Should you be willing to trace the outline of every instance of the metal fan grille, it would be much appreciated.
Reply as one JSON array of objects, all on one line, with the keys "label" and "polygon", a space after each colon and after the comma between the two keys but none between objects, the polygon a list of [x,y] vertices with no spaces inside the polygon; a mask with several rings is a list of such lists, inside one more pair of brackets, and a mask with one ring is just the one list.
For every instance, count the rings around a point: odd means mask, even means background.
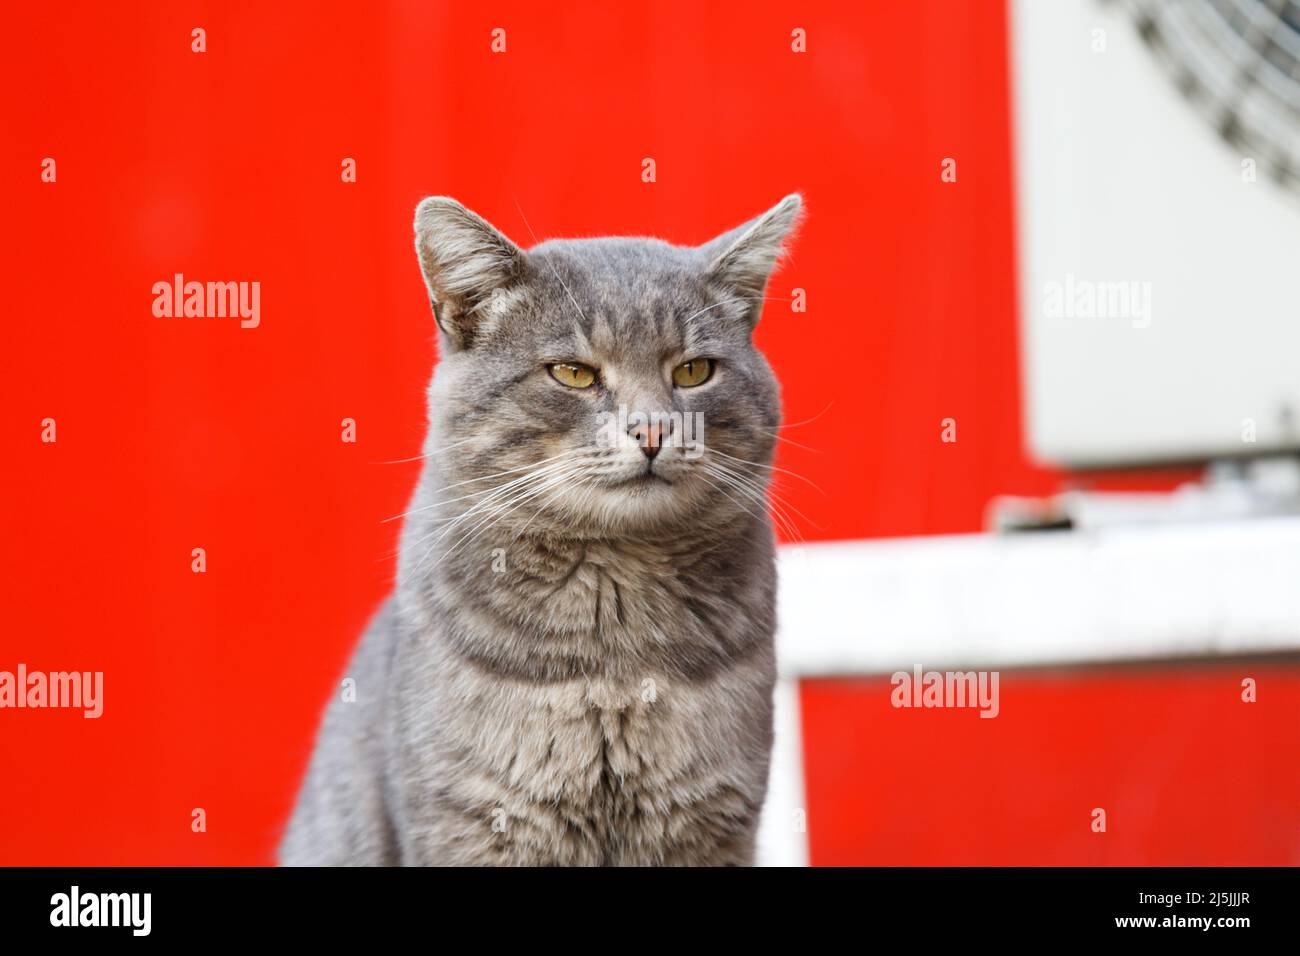
[{"label": "metal fan grille", "polygon": [[1181,90],[1203,111],[1223,138],[1287,186],[1300,190],[1300,0],[1128,0],[1140,34],[1177,82]]}]

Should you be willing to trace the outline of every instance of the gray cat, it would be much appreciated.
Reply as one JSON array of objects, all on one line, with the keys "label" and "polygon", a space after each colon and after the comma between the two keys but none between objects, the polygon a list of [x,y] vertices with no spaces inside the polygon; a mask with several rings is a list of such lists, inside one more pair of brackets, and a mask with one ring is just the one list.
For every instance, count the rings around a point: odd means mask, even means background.
[{"label": "gray cat", "polygon": [[766,492],[780,412],[777,381],[752,341],[768,278],[802,206],[792,194],[766,213],[702,246],[689,248],[643,238],[552,240],[523,251],[483,219],[449,198],[426,198],[416,210],[416,247],[440,331],[440,359],[429,390],[429,430],[420,480],[404,525],[396,591],[364,634],[346,675],[355,679],[355,698],[329,704],[302,791],[279,853],[288,865],[472,864],[605,865],[735,865],[752,863],[772,743],[775,571]]}]

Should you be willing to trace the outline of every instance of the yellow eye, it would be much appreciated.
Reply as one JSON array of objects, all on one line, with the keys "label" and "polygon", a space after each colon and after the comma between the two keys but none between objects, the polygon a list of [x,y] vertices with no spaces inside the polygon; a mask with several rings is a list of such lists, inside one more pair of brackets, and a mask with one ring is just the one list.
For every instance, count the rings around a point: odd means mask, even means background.
[{"label": "yellow eye", "polygon": [[710,378],[713,368],[711,359],[705,358],[698,358],[682,363],[673,370],[672,379],[675,385],[681,387],[694,387],[702,384]]},{"label": "yellow eye", "polygon": [[587,366],[574,363],[556,363],[548,366],[548,370],[554,379],[564,385],[573,388],[584,389],[589,387],[595,382],[596,374],[595,370]]}]

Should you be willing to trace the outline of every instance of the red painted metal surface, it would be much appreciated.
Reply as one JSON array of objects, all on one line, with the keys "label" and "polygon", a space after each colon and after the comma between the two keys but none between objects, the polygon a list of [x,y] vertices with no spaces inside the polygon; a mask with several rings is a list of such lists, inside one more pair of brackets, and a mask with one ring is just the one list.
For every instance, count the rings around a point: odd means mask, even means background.
[{"label": "red painted metal surface", "polygon": [[[999,716],[987,720],[971,709],[904,709],[891,707],[889,677],[805,681],[801,687],[810,860],[815,865],[1294,865],[1300,862],[1300,665],[1248,663],[1001,672]],[[1241,681],[1255,678],[1257,702],[1243,703]],[[1094,809],[1105,810],[1106,832],[1093,832]]]}]

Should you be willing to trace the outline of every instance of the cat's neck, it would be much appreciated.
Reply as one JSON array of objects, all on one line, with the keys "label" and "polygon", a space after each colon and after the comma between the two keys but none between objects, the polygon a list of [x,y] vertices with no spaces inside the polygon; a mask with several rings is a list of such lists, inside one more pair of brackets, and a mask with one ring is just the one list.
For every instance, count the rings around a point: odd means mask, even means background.
[{"label": "cat's neck", "polygon": [[425,627],[438,630],[455,650],[506,676],[547,679],[640,672],[648,666],[695,678],[725,664],[747,644],[753,631],[745,621],[771,612],[773,540],[766,518],[748,517],[725,521],[725,533],[702,521],[698,533],[611,536],[543,533],[498,528],[486,529],[472,544],[445,552],[420,569],[418,555],[403,556],[403,601]]}]

